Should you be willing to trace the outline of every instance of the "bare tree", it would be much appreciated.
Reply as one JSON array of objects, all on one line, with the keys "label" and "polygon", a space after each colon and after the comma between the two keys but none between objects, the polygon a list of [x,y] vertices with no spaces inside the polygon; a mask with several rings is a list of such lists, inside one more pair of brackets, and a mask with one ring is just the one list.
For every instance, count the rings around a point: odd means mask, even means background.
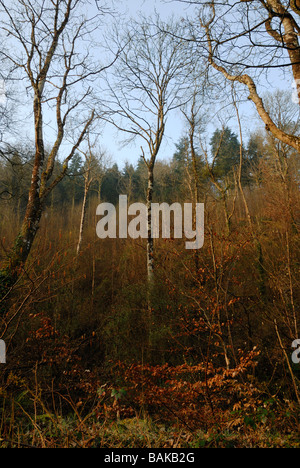
[{"label": "bare tree", "polygon": [[153,280],[154,270],[154,247],[152,233],[152,222],[151,207],[154,190],[154,169],[165,133],[167,118],[170,112],[184,103],[184,91],[187,87],[187,73],[189,60],[185,52],[186,48],[181,40],[175,40],[167,31],[179,29],[179,25],[163,25],[157,17],[154,21],[150,18],[140,24],[134,23],[123,40],[129,42],[124,49],[116,66],[107,80],[110,94],[110,101],[106,104],[111,116],[105,118],[122,132],[126,132],[129,138],[125,142],[141,141],[141,154],[147,168],[148,178],[147,200],[148,222],[147,257],[147,266],[149,283]]},{"label": "bare tree", "polygon": [[188,26],[189,31],[186,35],[186,39],[192,47],[196,57],[200,55],[206,58],[213,69],[221,73],[228,81],[238,83],[249,90],[249,99],[253,102],[259,115],[266,127],[276,138],[299,151],[300,147],[300,138],[278,127],[267,110],[259,89],[261,82],[260,75],[264,74],[269,79],[270,72],[275,70],[279,73],[289,73],[296,85],[298,102],[300,103],[300,54],[299,39],[300,25],[299,21],[300,9],[297,2],[280,0],[246,0],[217,2],[213,0],[209,2],[198,0],[177,0],[184,3],[199,6],[199,14],[196,20],[189,21]]},{"label": "bare tree", "polygon": [[[8,266],[1,271],[2,297],[8,287],[16,281],[25,264],[30,252],[39,227],[46,199],[49,194],[67,173],[69,163],[84,140],[95,118],[95,112],[89,99],[93,82],[104,68],[95,57],[91,45],[93,34],[100,26],[100,10],[94,17],[88,17],[83,10],[86,5],[82,0],[17,0],[13,2],[8,0],[0,0],[2,46],[0,53],[1,59],[7,66],[8,70],[7,80],[13,78],[26,85],[26,92],[32,102],[35,145],[35,152],[27,208],[20,232],[9,257]],[[49,152],[45,152],[46,134],[52,132],[46,127],[45,114],[56,127],[53,131],[53,141]],[[61,172],[54,178],[54,169],[63,144],[65,155]]]},{"label": "bare tree", "polygon": [[7,92],[5,82],[1,77],[1,74],[0,77],[0,142],[4,141],[3,140],[3,136],[7,129],[8,129],[11,119],[11,115],[9,110],[8,107]]},{"label": "bare tree", "polygon": [[90,190],[93,183],[97,181],[98,183],[98,201],[101,193],[101,182],[104,175],[98,172],[104,161],[105,156],[105,152],[101,151],[101,149],[96,147],[96,142],[92,143],[89,135],[87,148],[85,151],[81,151],[85,159],[83,179],[84,177],[84,193],[81,212],[81,216],[79,233],[79,237],[77,247],[77,256],[80,253],[83,239],[83,234],[87,210],[87,206],[88,196]]},{"label": "bare tree", "polygon": [[208,153],[200,139],[201,148],[205,158],[206,168],[211,182],[219,195],[222,202],[224,214],[226,229],[227,236],[231,235],[231,226],[232,218],[234,214],[235,210],[235,205],[237,194],[236,187],[231,208],[231,210],[229,206],[228,194],[230,190],[232,183],[231,179],[228,175],[222,180],[219,179],[215,171],[215,163],[219,156],[221,149],[224,137],[225,131],[225,127],[223,126],[219,140],[211,161],[210,160]]},{"label": "bare tree", "polygon": [[[197,137],[202,131],[204,117],[202,112],[203,100],[203,94],[201,91],[201,87],[196,85],[193,91],[191,100],[186,108],[181,110],[186,122],[188,129],[188,138],[187,151],[190,164],[188,164],[187,169],[190,182],[191,195],[193,200],[193,219],[194,229],[196,229],[196,204],[200,202],[200,162],[202,162],[198,151],[196,140]],[[197,272],[199,268],[199,251],[195,249],[195,266]],[[189,165],[191,166],[191,175],[189,169]]]}]

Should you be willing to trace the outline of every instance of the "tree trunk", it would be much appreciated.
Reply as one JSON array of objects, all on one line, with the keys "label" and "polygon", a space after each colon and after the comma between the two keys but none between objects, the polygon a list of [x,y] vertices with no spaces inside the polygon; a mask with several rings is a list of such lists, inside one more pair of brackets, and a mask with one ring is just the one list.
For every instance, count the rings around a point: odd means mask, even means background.
[{"label": "tree trunk", "polygon": [[[272,8],[273,11],[271,15],[274,18],[277,14],[280,18],[284,29],[284,34],[279,34],[275,31],[272,30],[271,23],[268,21],[267,28],[268,32],[282,47],[286,49],[289,56],[292,67],[292,71],[296,86],[298,101],[300,105],[300,53],[298,36],[299,38],[299,32],[295,26],[295,22],[293,18],[289,13],[288,9],[280,0],[268,0],[267,5]],[[298,14],[300,13],[297,7],[295,9],[295,2],[294,4],[294,9],[292,3],[291,5],[292,9]]]},{"label": "tree trunk", "polygon": [[0,301],[5,297],[20,275],[28,258],[38,230],[42,215],[43,208],[38,196],[33,197],[35,198],[29,199],[28,205],[25,217],[18,236],[15,242],[15,244],[9,258],[7,266],[0,273]]},{"label": "tree trunk", "polygon": [[77,248],[77,256],[79,255],[82,243],[83,236],[83,232],[86,214],[87,196],[89,188],[87,185],[85,186],[84,197],[82,207],[81,218],[79,234],[79,238]]},{"label": "tree trunk", "polygon": [[12,287],[19,276],[27,260],[39,227],[43,209],[39,194],[41,185],[41,178],[45,155],[43,136],[43,119],[41,102],[41,98],[43,87],[43,83],[38,87],[36,87],[33,108],[34,112],[35,132],[35,147],[36,149],[31,181],[26,212],[20,232],[15,242],[14,247],[8,261],[8,266],[0,273],[0,301],[6,295],[9,288]]},{"label": "tree trunk", "polygon": [[148,282],[150,286],[153,281],[154,277],[154,245],[152,233],[152,209],[151,207],[153,199],[154,181],[154,167],[150,166],[148,169],[148,179],[147,202],[148,224],[147,250],[147,264]]}]

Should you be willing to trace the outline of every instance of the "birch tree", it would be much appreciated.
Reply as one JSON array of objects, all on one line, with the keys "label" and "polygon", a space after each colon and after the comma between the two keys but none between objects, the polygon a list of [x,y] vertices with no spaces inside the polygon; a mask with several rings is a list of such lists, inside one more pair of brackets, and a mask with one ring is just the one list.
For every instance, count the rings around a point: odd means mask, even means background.
[{"label": "birch tree", "polygon": [[[1,297],[6,294],[8,288],[12,286],[23,270],[38,231],[47,196],[66,175],[69,163],[84,140],[95,118],[95,112],[90,101],[91,87],[104,67],[94,55],[91,43],[94,31],[100,27],[100,16],[104,11],[97,12],[96,16],[90,17],[82,12],[86,4],[83,0],[13,0],[0,0],[1,23],[0,28],[4,45],[0,50],[1,59],[8,69],[8,77],[25,84],[25,89],[32,106],[35,152],[26,213],[18,236],[7,262],[1,269]],[[64,159],[60,173],[54,177],[54,169],[62,147],[64,151]],[[45,151],[46,141],[48,146],[50,137],[52,141],[49,151]],[[47,125],[45,115],[51,122],[51,129]]]},{"label": "birch tree", "polygon": [[87,148],[85,151],[81,151],[84,157],[84,172],[83,176],[84,180],[84,191],[81,212],[79,235],[77,246],[77,257],[81,250],[85,223],[87,211],[87,207],[88,195],[92,185],[96,181],[98,185],[97,193],[98,195],[98,200],[100,204],[101,192],[101,184],[103,176],[103,173],[101,173],[101,168],[105,162],[106,153],[96,146],[96,142],[92,143],[90,137],[88,137]]},{"label": "birch tree", "polygon": [[152,222],[151,205],[153,200],[154,186],[154,169],[162,144],[165,134],[167,120],[169,113],[184,103],[184,91],[187,87],[187,78],[188,60],[183,42],[174,39],[167,31],[181,27],[177,25],[167,26],[158,19],[153,20],[149,18],[140,24],[134,23],[123,39],[127,44],[120,56],[117,66],[111,71],[107,81],[109,87],[110,101],[106,104],[111,116],[106,119],[111,123],[121,132],[127,134],[126,143],[139,141],[141,146],[141,155],[146,166],[148,175],[147,202],[148,224],[147,253],[147,271],[149,283],[153,280],[154,272],[154,246],[152,232]]}]

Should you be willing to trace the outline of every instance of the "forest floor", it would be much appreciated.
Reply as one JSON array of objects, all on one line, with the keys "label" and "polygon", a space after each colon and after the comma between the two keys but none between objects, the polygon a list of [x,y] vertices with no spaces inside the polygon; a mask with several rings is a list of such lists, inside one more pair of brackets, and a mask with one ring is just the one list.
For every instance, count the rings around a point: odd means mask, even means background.
[{"label": "forest floor", "polygon": [[142,448],[146,449],[153,448],[183,449],[218,448],[300,448],[300,437],[296,427],[294,432],[284,431],[280,433],[276,431],[270,431],[265,424],[258,427],[242,426],[220,431],[214,429],[207,432],[197,430],[193,432],[179,427],[169,427],[163,424],[156,423],[148,418],[144,419],[135,418],[116,421],[95,422],[79,421],[75,415],[53,422],[47,414],[44,418],[40,417],[38,423],[33,423],[32,427],[26,426],[19,428],[17,432],[0,438],[0,448],[86,448],[115,449]]}]

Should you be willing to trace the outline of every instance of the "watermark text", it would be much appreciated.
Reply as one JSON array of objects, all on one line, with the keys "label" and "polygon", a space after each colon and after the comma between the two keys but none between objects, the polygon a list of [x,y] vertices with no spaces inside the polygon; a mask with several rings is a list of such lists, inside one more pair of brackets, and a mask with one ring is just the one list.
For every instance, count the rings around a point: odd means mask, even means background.
[{"label": "watermark text", "polygon": [[292,355],[292,362],[295,364],[300,364],[300,339],[296,339],[292,344],[292,348],[295,349],[295,350]]},{"label": "watermark text", "polygon": [[191,250],[201,249],[204,244],[204,204],[197,203],[195,207],[190,203],[186,203],[182,206],[178,202],[171,205],[164,203],[152,203],[150,214],[147,206],[142,203],[134,203],[128,207],[128,199],[126,195],[119,196],[119,218],[117,223],[117,211],[114,205],[107,203],[103,203],[98,206],[96,214],[102,217],[96,226],[97,236],[101,239],[109,238],[114,239],[118,238],[123,239],[129,238],[136,239],[140,238],[145,239],[149,238],[149,231],[153,239],[161,238],[166,239],[174,238],[179,239],[185,238],[189,240],[185,243],[186,249]]},{"label": "watermark text", "polygon": [[6,364],[6,345],[4,341],[2,340],[0,340],[0,364]]}]

